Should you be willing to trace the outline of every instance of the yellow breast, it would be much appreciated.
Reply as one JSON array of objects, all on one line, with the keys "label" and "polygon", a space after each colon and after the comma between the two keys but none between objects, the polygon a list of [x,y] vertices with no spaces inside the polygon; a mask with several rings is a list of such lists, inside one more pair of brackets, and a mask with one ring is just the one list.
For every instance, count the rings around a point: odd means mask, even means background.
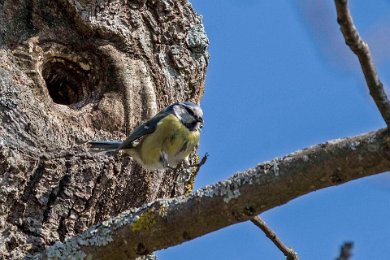
[{"label": "yellow breast", "polygon": [[163,168],[161,158],[162,154],[165,154],[170,167],[174,167],[183,160],[187,158],[189,154],[193,151],[194,147],[198,144],[200,135],[199,131],[189,131],[187,127],[185,127],[175,115],[168,115],[158,123],[154,132],[144,137],[141,141],[135,148],[137,152],[137,158],[135,157],[144,167],[151,168]]}]

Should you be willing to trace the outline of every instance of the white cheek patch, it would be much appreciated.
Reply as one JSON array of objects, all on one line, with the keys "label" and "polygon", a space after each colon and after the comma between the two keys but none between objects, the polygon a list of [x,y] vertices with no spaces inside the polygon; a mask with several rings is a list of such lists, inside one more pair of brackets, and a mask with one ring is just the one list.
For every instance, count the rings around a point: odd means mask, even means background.
[{"label": "white cheek patch", "polygon": [[187,124],[187,123],[191,123],[195,121],[195,118],[191,115],[187,113],[186,113],[182,115],[182,120],[181,118],[182,122],[183,122]]},{"label": "white cheek patch", "polygon": [[201,118],[203,118],[203,111],[201,109],[197,108],[196,109],[196,114]]}]

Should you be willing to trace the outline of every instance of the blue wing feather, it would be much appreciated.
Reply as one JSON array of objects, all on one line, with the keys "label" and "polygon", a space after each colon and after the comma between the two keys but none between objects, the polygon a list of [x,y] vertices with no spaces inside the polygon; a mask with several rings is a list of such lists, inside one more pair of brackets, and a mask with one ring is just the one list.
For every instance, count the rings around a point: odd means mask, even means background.
[{"label": "blue wing feather", "polygon": [[118,150],[132,148],[133,146],[133,142],[137,140],[146,135],[150,134],[154,132],[159,121],[163,118],[170,114],[173,114],[173,107],[176,103],[167,107],[152,118],[146,122],[142,124],[133,130],[128,137],[118,148]]},{"label": "blue wing feather", "polygon": [[115,150],[123,143],[120,141],[91,141],[87,143],[90,144],[91,148],[97,149],[108,150]]}]

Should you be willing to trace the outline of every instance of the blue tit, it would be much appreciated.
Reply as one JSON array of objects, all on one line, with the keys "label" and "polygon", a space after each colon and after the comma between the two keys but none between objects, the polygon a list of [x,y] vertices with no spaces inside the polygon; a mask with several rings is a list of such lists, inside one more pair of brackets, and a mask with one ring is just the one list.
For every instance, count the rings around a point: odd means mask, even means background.
[{"label": "blue tit", "polygon": [[188,162],[188,156],[199,143],[200,131],[203,126],[203,113],[201,108],[197,104],[187,101],[172,104],[164,109],[148,121],[135,128],[125,141],[92,141],[88,143],[93,148],[108,151],[118,151],[122,150],[133,158],[146,169],[153,169],[174,168],[184,160]]}]

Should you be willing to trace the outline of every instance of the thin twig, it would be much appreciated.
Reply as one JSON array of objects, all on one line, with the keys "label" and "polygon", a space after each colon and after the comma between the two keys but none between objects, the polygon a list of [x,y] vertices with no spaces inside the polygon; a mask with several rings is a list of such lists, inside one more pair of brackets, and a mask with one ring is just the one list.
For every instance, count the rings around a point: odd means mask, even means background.
[{"label": "thin twig", "polygon": [[188,166],[191,167],[196,167],[195,171],[191,174],[188,180],[186,180],[185,194],[187,194],[191,193],[194,186],[195,177],[196,177],[201,168],[206,162],[209,156],[207,152],[198,163],[194,165]]},{"label": "thin twig", "polygon": [[351,252],[353,248],[353,242],[346,242],[341,246],[340,250],[340,254],[338,258],[335,259],[337,260],[349,260],[352,255],[352,252]]},{"label": "thin twig", "polygon": [[207,152],[202,158],[200,162],[197,164],[196,165],[196,170],[195,170],[193,175],[196,176],[200,169],[206,162],[209,156],[209,155]]},{"label": "thin twig", "polygon": [[260,217],[256,216],[251,219],[251,222],[260,228],[265,234],[283,253],[286,257],[287,260],[297,260],[299,259],[297,254],[292,248],[288,248],[279,238],[273,230],[267,226],[267,225]]},{"label": "thin twig", "polygon": [[335,0],[335,2],[337,13],[337,20],[340,26],[341,31],[347,44],[350,48],[358,57],[368,87],[371,95],[388,127],[390,126],[390,102],[385,92],[384,87],[377,74],[368,45],[363,41],[354,25],[348,6],[348,0]]},{"label": "thin twig", "polygon": [[46,250],[46,258],[69,259],[76,259],[82,256],[92,259],[117,259],[132,259],[144,254],[179,244],[231,225],[248,220],[265,211],[284,204],[293,199],[308,193],[331,186],[339,185],[352,180],[388,171],[390,170],[390,163],[388,135],[388,129],[363,135],[330,141],[269,161],[259,164],[255,167],[239,173],[224,181],[205,187],[186,196],[180,196],[169,199],[161,199],[148,203],[137,209],[132,209],[102,223],[91,227],[87,230],[62,242],[58,242]]}]

